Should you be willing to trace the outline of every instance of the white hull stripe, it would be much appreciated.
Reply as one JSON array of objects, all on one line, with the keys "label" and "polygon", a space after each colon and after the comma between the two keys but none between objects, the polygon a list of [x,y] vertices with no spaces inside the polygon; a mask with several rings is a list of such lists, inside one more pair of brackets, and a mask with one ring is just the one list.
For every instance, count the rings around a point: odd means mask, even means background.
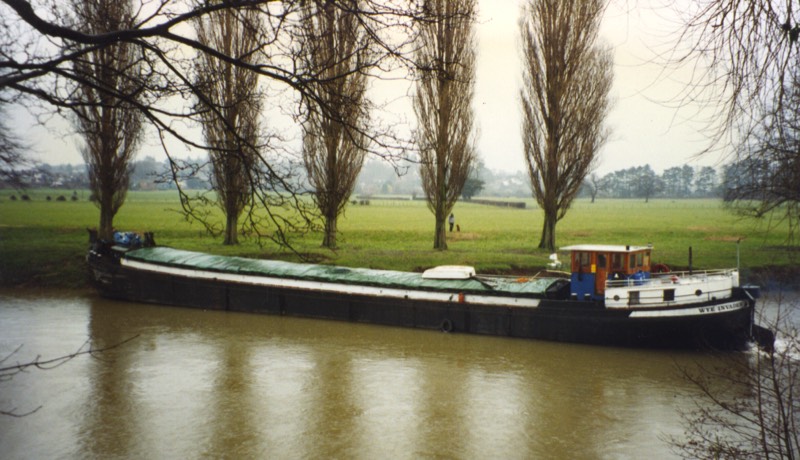
[{"label": "white hull stripe", "polygon": [[703,306],[670,310],[640,311],[635,311],[630,314],[629,318],[646,318],[669,317],[694,316],[713,315],[735,310],[739,310],[748,308],[748,302],[744,301],[736,301],[720,304]]},{"label": "white hull stripe", "polygon": [[[218,281],[270,287],[368,296],[390,298],[459,303],[459,292],[452,293],[378,287],[292,279],[219,272],[164,266],[122,258],[121,265],[134,269],[187,278]],[[463,303],[500,306],[535,307],[539,306],[539,299],[521,298],[509,296],[492,296],[465,294]]]}]

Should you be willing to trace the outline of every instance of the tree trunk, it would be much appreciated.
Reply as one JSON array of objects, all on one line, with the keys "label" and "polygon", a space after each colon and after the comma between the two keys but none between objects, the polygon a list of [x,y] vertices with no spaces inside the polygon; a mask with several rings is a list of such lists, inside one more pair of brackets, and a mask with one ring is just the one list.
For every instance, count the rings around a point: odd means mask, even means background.
[{"label": "tree trunk", "polygon": [[322,246],[329,249],[336,249],[337,241],[337,237],[338,217],[336,211],[328,213],[325,218],[324,232],[324,236]]},{"label": "tree trunk", "polygon": [[434,249],[445,250],[447,249],[446,234],[446,215],[442,214],[440,217],[437,213],[436,220],[435,230],[434,245]]},{"label": "tree trunk", "polygon": [[103,240],[112,241],[113,237],[113,220],[115,213],[113,207],[112,199],[105,194],[102,196],[98,197],[100,205],[100,227],[98,233],[98,237]]},{"label": "tree trunk", "polygon": [[543,227],[541,239],[538,247],[542,249],[547,249],[551,251],[555,251],[555,231],[557,220],[557,211],[553,210],[545,209]]},{"label": "tree trunk", "polygon": [[226,223],[225,234],[223,244],[226,245],[238,245],[238,213],[229,211],[226,214]]},{"label": "tree trunk", "polygon": [[446,233],[446,222],[448,215],[448,213],[444,202],[445,196],[441,195],[441,199],[436,201],[436,206],[434,210],[435,224],[434,244],[433,248],[440,250],[447,250]]}]

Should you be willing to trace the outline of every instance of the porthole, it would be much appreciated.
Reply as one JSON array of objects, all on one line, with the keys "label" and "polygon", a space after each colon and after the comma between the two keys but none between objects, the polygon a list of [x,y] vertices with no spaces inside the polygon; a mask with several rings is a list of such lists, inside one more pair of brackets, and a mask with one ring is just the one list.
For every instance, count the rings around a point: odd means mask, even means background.
[{"label": "porthole", "polygon": [[703,290],[698,289],[695,291],[695,295],[699,297],[700,296],[701,296],[703,292],[701,291]]}]

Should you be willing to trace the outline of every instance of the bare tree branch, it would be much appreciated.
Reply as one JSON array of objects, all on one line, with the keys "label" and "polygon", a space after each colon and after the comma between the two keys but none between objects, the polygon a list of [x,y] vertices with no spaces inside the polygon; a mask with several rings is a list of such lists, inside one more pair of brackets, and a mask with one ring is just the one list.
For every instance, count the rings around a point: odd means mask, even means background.
[{"label": "bare tree branch", "polygon": [[[97,358],[99,354],[119,347],[137,338],[138,334],[115,344],[106,347],[98,348],[94,348],[91,344],[91,340],[87,339],[75,352],[54,358],[42,360],[38,355],[34,360],[0,367],[0,382],[8,381],[20,374],[32,370],[50,370],[59,367],[76,358],[83,355],[88,355]],[[16,408],[0,410],[0,415],[16,417],[25,417],[38,411],[42,406],[23,413],[17,412]],[[23,345],[19,346],[0,360],[0,365],[5,364],[22,349]]]},{"label": "bare tree branch", "polygon": [[787,244],[793,244],[800,227],[800,189],[797,185],[800,181],[800,67],[796,67],[790,74],[791,78],[786,78],[783,100],[777,107],[767,110],[758,124],[742,142],[734,155],[733,162],[726,167],[723,199],[736,211],[744,215],[760,218],[774,219],[774,223],[788,223]]},{"label": "bare tree branch", "polygon": [[798,63],[800,24],[800,7],[795,0],[706,0],[678,11],[685,26],[677,42],[688,47],[686,51],[675,50],[675,60],[679,65],[700,59],[694,66],[695,71],[686,90],[684,102],[691,101],[709,105],[717,115],[712,122],[713,141],[719,141],[727,137],[735,141],[748,131],[753,121],[757,122],[767,107],[780,107],[784,98],[785,81]]},{"label": "bare tree branch", "polygon": [[800,412],[796,396],[800,386],[800,343],[797,329],[790,320],[793,311],[797,309],[797,305],[778,299],[777,314],[771,319],[761,321],[775,331],[778,341],[773,349],[764,351],[760,350],[745,354],[720,355],[714,367],[698,366],[692,369],[681,368],[682,375],[700,392],[692,409],[681,412],[686,426],[684,436],[668,438],[670,442],[682,456],[701,459],[722,458],[767,458],[796,459],[800,453],[800,435],[798,431]]}]

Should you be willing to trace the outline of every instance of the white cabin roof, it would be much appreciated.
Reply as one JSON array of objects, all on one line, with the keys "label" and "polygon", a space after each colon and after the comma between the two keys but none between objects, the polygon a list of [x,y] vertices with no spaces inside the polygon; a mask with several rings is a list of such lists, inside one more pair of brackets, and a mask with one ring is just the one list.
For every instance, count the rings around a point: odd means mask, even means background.
[{"label": "white cabin roof", "polygon": [[565,251],[607,252],[624,253],[629,253],[639,251],[652,249],[652,246],[646,246],[604,245],[582,244],[580,245],[574,245],[560,248],[560,250]]}]

